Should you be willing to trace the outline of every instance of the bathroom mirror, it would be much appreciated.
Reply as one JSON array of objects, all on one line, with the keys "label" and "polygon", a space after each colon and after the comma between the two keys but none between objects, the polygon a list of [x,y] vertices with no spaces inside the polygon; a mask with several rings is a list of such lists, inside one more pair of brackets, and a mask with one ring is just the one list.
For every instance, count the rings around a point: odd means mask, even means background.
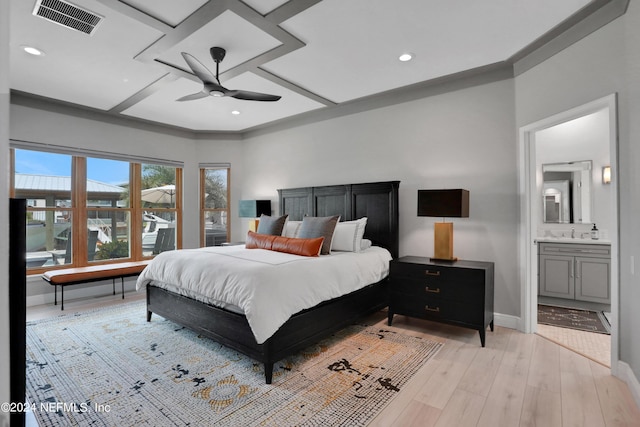
[{"label": "bathroom mirror", "polygon": [[543,219],[545,223],[591,223],[592,201],[592,160],[559,163],[542,164],[543,178]]}]

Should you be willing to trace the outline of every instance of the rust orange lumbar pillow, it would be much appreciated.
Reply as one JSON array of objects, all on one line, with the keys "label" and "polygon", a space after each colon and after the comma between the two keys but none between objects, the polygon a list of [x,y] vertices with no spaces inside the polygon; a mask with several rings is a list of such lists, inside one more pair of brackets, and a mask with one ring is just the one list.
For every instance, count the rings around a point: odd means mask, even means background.
[{"label": "rust orange lumbar pillow", "polygon": [[246,249],[264,249],[288,253],[305,256],[312,256],[317,257],[320,253],[324,239],[324,237],[303,239],[301,238],[292,238],[273,235],[259,234],[249,230],[246,241]]}]

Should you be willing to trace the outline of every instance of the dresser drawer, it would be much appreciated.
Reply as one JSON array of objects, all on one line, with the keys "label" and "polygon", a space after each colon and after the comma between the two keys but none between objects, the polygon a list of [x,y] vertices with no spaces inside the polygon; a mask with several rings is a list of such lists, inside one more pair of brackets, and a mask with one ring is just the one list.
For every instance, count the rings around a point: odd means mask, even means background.
[{"label": "dresser drawer", "polygon": [[401,263],[392,263],[390,265],[390,273],[391,277],[416,279],[427,279],[431,283],[459,283],[465,281],[484,281],[484,270],[467,268],[453,268],[437,265],[428,265]]},{"label": "dresser drawer", "polygon": [[[389,287],[391,293],[403,294],[407,298],[419,298],[423,296],[434,297],[438,297],[444,299],[451,299],[473,301],[483,301],[485,290],[483,285],[483,281],[473,277],[465,276],[461,276],[455,280],[441,280],[428,276],[419,279],[391,276]],[[484,271],[475,271],[476,275],[479,274],[482,280]]]},{"label": "dresser drawer", "polygon": [[483,326],[484,318],[484,307],[473,302],[456,301],[444,300],[436,298],[432,298],[427,301],[422,301],[418,299],[401,299],[399,296],[396,301],[392,295],[391,302],[395,314],[401,314],[431,320],[456,322],[470,325]]}]

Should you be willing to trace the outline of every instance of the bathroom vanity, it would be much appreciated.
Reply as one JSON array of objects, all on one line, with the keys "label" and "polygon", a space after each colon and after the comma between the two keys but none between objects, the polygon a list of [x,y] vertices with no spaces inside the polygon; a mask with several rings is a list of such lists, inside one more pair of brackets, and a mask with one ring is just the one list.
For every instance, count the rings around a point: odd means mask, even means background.
[{"label": "bathroom vanity", "polygon": [[560,298],[610,304],[611,287],[610,280],[611,252],[609,243],[597,240],[577,239],[542,239],[537,239],[538,251],[538,269],[539,295]]}]

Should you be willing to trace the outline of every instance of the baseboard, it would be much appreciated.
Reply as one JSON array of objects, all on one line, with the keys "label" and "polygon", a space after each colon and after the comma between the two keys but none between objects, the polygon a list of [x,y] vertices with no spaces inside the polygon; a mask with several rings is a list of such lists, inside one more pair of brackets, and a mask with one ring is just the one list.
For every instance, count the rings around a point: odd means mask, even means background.
[{"label": "baseboard", "polygon": [[618,361],[618,374],[619,378],[626,382],[636,403],[637,406],[640,407],[640,383],[634,373],[630,366],[626,362]]},{"label": "baseboard", "polygon": [[522,330],[519,328],[520,324],[520,317],[498,313],[494,313],[494,326],[498,326],[518,330]]}]

